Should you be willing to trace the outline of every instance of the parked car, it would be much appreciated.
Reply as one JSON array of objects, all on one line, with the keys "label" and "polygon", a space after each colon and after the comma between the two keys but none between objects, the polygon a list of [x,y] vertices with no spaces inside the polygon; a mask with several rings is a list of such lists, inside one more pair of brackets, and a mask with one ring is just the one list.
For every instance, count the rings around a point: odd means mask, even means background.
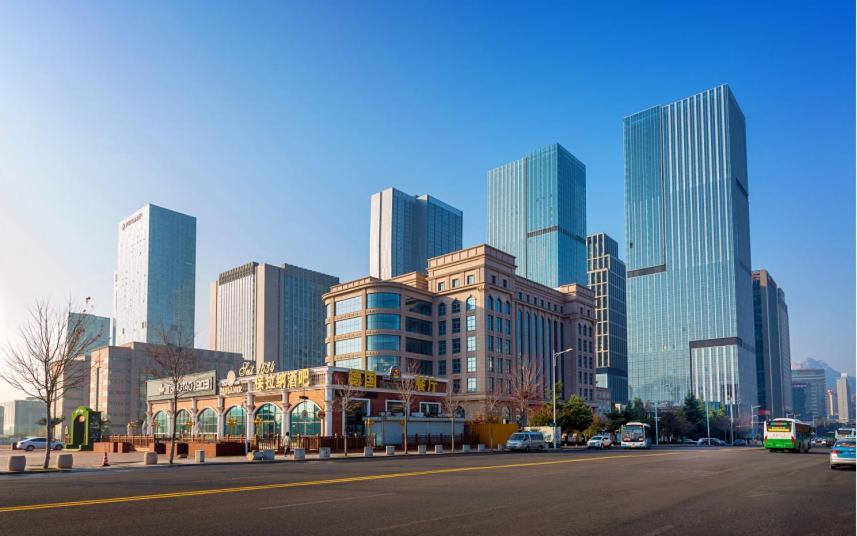
[{"label": "parked car", "polygon": [[518,432],[512,434],[507,441],[507,447],[511,450],[521,450],[526,451],[537,450],[541,450],[545,449],[546,445],[543,434],[540,432]]},{"label": "parked car", "polygon": [[726,446],[725,442],[719,439],[715,438],[700,438],[697,442],[697,446]]},{"label": "parked car", "polygon": [[609,449],[612,445],[612,441],[609,436],[605,435],[596,435],[591,438],[587,443],[587,448],[598,448],[602,449],[607,448]]},{"label": "parked car", "polygon": [[749,444],[743,439],[737,439],[733,441],[733,446],[746,446]]},{"label": "parked car", "polygon": [[855,466],[855,437],[848,437],[850,438],[841,439],[836,442],[830,452],[830,465],[831,469],[836,469],[837,467],[846,465]]},{"label": "parked car", "polygon": [[[47,440],[45,437],[29,437],[18,442],[15,446],[15,448],[20,450],[31,451],[39,449],[43,450],[46,446]],[[51,450],[63,450],[64,444],[59,441],[51,441]]]},{"label": "parked car", "polygon": [[697,445],[697,441],[690,438],[683,438],[680,443],[680,444],[687,445]]}]

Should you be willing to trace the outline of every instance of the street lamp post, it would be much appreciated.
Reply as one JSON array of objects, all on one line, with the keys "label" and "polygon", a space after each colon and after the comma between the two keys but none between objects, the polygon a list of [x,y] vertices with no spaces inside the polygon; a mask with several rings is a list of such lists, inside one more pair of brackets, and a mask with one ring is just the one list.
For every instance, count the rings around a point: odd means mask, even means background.
[{"label": "street lamp post", "polygon": [[553,378],[552,387],[553,424],[552,437],[553,435],[553,448],[557,449],[557,435],[556,430],[557,426],[556,413],[556,371],[557,359],[559,356],[572,351],[574,349],[570,348],[559,352],[552,353],[552,374]]}]

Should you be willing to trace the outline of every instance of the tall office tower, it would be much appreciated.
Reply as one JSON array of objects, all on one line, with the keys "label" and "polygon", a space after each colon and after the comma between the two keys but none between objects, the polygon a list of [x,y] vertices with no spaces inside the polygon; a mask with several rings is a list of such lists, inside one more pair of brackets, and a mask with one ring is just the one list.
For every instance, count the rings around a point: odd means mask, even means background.
[{"label": "tall office tower", "polygon": [[411,272],[426,272],[428,259],[462,248],[463,212],[429,195],[411,196],[394,188],[389,188],[371,195],[370,244],[370,276],[387,279]]},{"label": "tall office tower", "polygon": [[842,372],[836,383],[837,389],[837,409],[838,421],[841,423],[848,423],[854,420],[854,415],[851,414],[851,390],[847,380],[847,373]]},{"label": "tall office tower", "polygon": [[259,362],[272,361],[277,363],[278,370],[290,370],[324,365],[325,352],[325,312],[322,296],[339,282],[339,278],[288,264],[276,266],[251,262],[220,274],[211,287],[210,318],[210,346],[213,350],[241,353],[245,359]]},{"label": "tall office tower", "polygon": [[816,419],[820,420],[826,418],[825,397],[825,372],[821,369],[794,369],[792,373],[792,383],[794,406],[794,411],[797,417],[803,421],[810,422]]},{"label": "tall office tower", "polygon": [[184,345],[193,346],[195,293],[196,241],[196,218],[157,206],[148,204],[120,223],[119,229],[117,268],[114,279],[113,318],[113,345],[121,345],[131,341],[140,342],[162,343],[165,335],[171,338],[181,334]]},{"label": "tall office tower", "polygon": [[110,336],[110,318],[84,313],[70,312],[68,319],[68,328],[83,328],[83,333],[80,340],[87,340],[92,339],[92,343],[86,349],[84,353],[88,355],[91,351],[109,344]]},{"label": "tall office tower", "polygon": [[596,348],[597,386],[609,389],[611,403],[628,404],[627,349],[626,302],[626,273],[625,264],[618,258],[618,243],[603,232],[587,236],[587,258],[588,286],[594,292],[596,303]]},{"label": "tall office tower", "polygon": [[772,417],[782,417],[791,412],[791,368],[788,333],[788,319],[784,293],[777,285],[767,270],[762,269],[752,273],[753,287],[756,361],[757,394],[758,405]]},{"label": "tall office tower", "polygon": [[838,410],[838,402],[837,395],[836,391],[831,389],[827,389],[825,395],[825,404],[827,416],[832,418],[836,418]]},{"label": "tall office tower", "polygon": [[555,143],[512,162],[488,171],[488,244],[516,257],[518,275],[552,288],[571,283],[585,285],[587,281],[586,258],[586,166],[559,144]]},{"label": "tall office tower", "polygon": [[748,412],[756,400],[755,358],[745,128],[744,117],[729,87],[723,85],[679,101],[641,111],[624,119],[627,257],[629,396],[645,400],[680,402],[689,391],[714,404],[741,404],[740,410]]}]

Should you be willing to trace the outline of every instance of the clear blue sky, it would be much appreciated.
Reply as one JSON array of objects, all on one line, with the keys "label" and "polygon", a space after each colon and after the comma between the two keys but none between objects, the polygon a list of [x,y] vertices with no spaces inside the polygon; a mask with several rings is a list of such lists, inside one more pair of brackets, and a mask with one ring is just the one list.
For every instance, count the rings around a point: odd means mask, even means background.
[{"label": "clear blue sky", "polygon": [[624,244],[622,117],[647,107],[676,100],[724,82],[731,85],[747,118],[753,266],[768,268],[786,292],[790,308],[793,361],[813,356],[855,372],[854,3],[696,3],[606,5],[478,2],[130,3],[2,2],[0,12],[0,344],[9,340],[35,296],[94,298],[98,313],[110,316],[117,222],[149,201],[198,217],[197,324],[199,346],[208,346],[208,284],[221,271],[251,260],[293,263],[351,279],[367,273],[369,194],[392,185],[413,194],[430,193],[465,211],[465,245],[485,240],[486,170],[553,142],[560,142],[587,165],[588,229],[606,231]]}]

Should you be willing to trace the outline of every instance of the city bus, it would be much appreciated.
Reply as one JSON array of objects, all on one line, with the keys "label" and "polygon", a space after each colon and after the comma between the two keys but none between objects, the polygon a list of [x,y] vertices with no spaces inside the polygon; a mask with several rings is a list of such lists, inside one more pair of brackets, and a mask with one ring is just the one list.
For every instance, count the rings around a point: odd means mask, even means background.
[{"label": "city bus", "polygon": [[855,428],[838,428],[835,433],[835,440],[839,440],[844,439],[848,437],[855,437]]},{"label": "city bus", "polygon": [[812,429],[811,425],[789,418],[779,418],[765,422],[764,447],[772,451],[787,450],[797,452],[809,452],[811,445],[811,435]]},{"label": "city bus", "polygon": [[621,448],[650,448],[652,443],[652,431],[649,424],[638,422],[629,422],[622,426],[620,430],[621,444]]}]

